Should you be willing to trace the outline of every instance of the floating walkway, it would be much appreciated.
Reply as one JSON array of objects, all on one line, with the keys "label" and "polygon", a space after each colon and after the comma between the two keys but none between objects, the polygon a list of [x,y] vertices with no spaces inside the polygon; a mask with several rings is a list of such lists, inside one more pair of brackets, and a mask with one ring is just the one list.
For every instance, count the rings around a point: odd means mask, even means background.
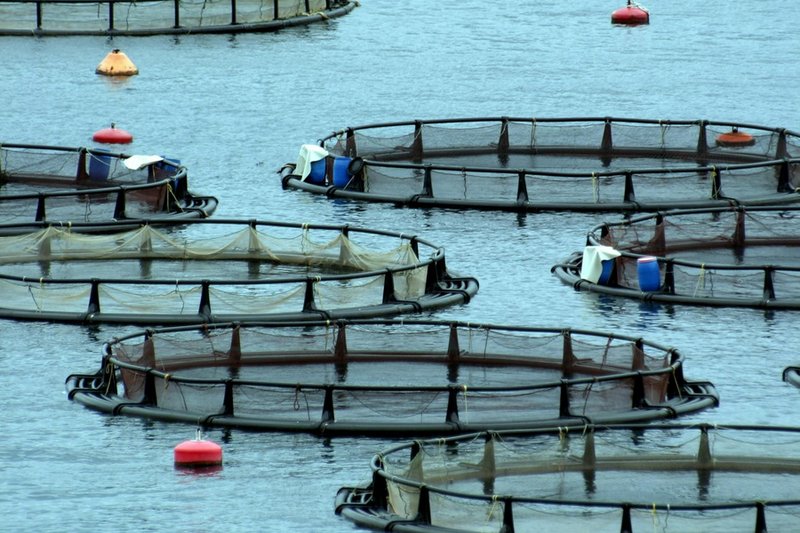
[{"label": "floating walkway", "polygon": [[476,278],[458,276],[447,268],[444,249],[414,235],[358,227],[227,219],[201,219],[187,225],[185,221],[159,221],[157,225],[141,221],[136,229],[108,227],[94,235],[81,232],[82,225],[44,225],[36,232],[0,238],[0,293],[0,318],[89,324],[100,323],[163,325],[252,320],[324,320],[399,315],[467,303],[479,288]]},{"label": "floating walkway", "polygon": [[296,161],[281,168],[282,187],[345,199],[391,203],[400,206],[458,208],[525,212],[548,211],[614,211],[633,212],[739,205],[782,205],[800,201],[795,177],[800,171],[800,134],[783,129],[725,122],[598,118],[517,118],[502,117],[396,122],[344,128],[322,139],[318,145],[303,145]]},{"label": "floating walkway", "polygon": [[95,223],[101,225],[116,221],[148,219],[157,220],[162,218],[188,220],[208,217],[217,209],[217,197],[196,195],[189,191],[187,169],[177,161],[158,156],[127,155],[106,150],[81,147],[75,148],[5,143],[0,146],[0,182],[3,186],[0,193],[0,225],[6,226],[0,233],[31,231],[37,225],[25,226],[27,222],[52,222],[66,225],[74,223]]},{"label": "floating walkway", "polygon": [[[575,252],[561,264],[556,265],[551,269],[559,279],[577,290],[638,299],[650,302],[708,306],[721,306],[800,310],[800,206],[770,207],[740,207],[667,211],[599,225],[589,232],[583,252]],[[606,256],[606,275],[602,275],[601,264]]]},{"label": "floating walkway", "polygon": [[684,358],[677,350],[636,338],[584,330],[486,325],[468,323],[398,319],[299,323],[232,323],[146,330],[106,342],[101,363],[96,373],[70,375],[65,382],[69,398],[101,412],[212,427],[306,432],[321,435],[446,435],[482,430],[561,426],[578,428],[588,423],[642,422],[675,417],[718,405],[718,396],[712,384],[684,379]]},{"label": "floating walkway", "polygon": [[322,22],[348,14],[359,4],[349,0],[85,0],[0,0],[0,36],[72,36],[76,35],[133,36],[237,33],[277,31],[286,28]]},{"label": "floating walkway", "polygon": [[797,445],[800,428],[768,426],[733,426],[664,424],[599,426],[588,424],[583,429],[554,428],[523,432],[487,432],[401,444],[384,450],[371,459],[371,481],[339,490],[335,512],[358,525],[372,530],[421,533],[540,531],[567,533],[578,531],[632,532],[793,531],[800,520],[800,456]]}]

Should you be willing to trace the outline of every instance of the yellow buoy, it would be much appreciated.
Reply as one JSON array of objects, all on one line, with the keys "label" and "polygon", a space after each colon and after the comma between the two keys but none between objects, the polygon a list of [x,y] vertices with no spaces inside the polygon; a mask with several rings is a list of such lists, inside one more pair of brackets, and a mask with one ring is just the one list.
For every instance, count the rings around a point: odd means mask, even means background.
[{"label": "yellow buoy", "polygon": [[98,66],[96,70],[96,74],[101,74],[109,76],[130,76],[138,74],[138,69],[123,51],[122,53],[119,49],[114,49],[108,54]]}]

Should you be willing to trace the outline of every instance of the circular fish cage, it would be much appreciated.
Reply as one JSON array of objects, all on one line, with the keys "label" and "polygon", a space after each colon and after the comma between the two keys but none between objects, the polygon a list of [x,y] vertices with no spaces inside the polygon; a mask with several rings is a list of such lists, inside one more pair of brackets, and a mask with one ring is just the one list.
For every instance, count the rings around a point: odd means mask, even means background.
[{"label": "circular fish cage", "polygon": [[66,36],[87,35],[112,36],[134,36],[266,32],[327,21],[347,14],[359,4],[349,0],[237,0],[233,1],[213,0],[96,0],[41,0],[33,2],[22,0],[1,0],[0,8],[0,36]]},{"label": "circular fish cage", "polygon": [[336,500],[336,513],[364,528],[383,531],[414,532],[488,532],[527,531],[572,532],[577,531],[620,532],[655,531],[671,532],[748,531],[794,531],[800,517],[800,457],[797,444],[800,439],[800,427],[656,424],[599,426],[591,425],[575,430],[560,428],[523,432],[488,432],[395,445],[372,458],[372,481],[339,490]]},{"label": "circular fish cage", "polygon": [[[800,166],[800,134],[785,129],[724,122],[599,118],[517,118],[501,117],[399,122],[350,127],[335,132],[319,141],[319,145],[303,145],[295,163],[288,163],[280,170],[282,186],[337,198],[389,203],[411,207],[438,207],[530,212],[541,211],[615,211],[632,212],[740,205],[774,205],[794,203],[800,199],[795,176]],[[727,141],[732,131],[750,140],[746,143]]]},{"label": "circular fish cage", "polygon": [[32,231],[36,226],[28,227],[20,224],[27,222],[88,223],[106,224],[115,221],[165,218],[187,220],[207,217],[213,214],[218,204],[217,198],[212,196],[198,196],[189,191],[187,169],[176,160],[158,156],[130,155],[97,148],[73,148],[37,145],[5,143],[0,147],[0,182],[3,186],[0,192],[0,224],[16,226],[0,230],[1,233]]},{"label": "circular fish cage", "polygon": [[444,249],[414,235],[343,225],[319,225],[251,220],[203,219],[187,225],[185,221],[160,221],[155,225],[142,220],[134,230],[125,223],[116,233],[111,226],[96,234],[83,233],[80,226],[43,224],[37,232],[0,237],[0,290],[4,296],[0,308],[0,317],[24,320],[45,320],[81,324],[103,323],[168,325],[245,320],[327,320],[341,318],[365,318],[413,313],[466,303],[479,290],[476,278],[456,276],[446,266]]},{"label": "circular fish cage", "polygon": [[456,434],[490,428],[503,429],[558,426],[575,427],[588,423],[641,422],[670,418],[718,405],[718,396],[712,383],[684,379],[684,358],[677,350],[637,338],[594,331],[399,319],[298,323],[236,323],[146,330],[106,342],[100,368],[96,373],[70,375],[65,382],[69,398],[100,412],[215,427],[304,432],[321,435],[369,435],[380,436]]},{"label": "circular fish cage", "polygon": [[661,212],[597,226],[588,235],[584,250],[573,254],[561,264],[551,269],[560,280],[578,290],[639,299],[650,302],[713,306],[747,307],[771,309],[800,309],[800,207],[738,207]]}]

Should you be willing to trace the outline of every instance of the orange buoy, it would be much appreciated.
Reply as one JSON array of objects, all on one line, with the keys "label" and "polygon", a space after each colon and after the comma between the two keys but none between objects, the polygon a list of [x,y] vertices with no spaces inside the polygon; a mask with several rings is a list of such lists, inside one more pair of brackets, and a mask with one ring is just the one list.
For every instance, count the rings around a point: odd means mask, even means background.
[{"label": "orange buoy", "polygon": [[125,53],[118,49],[114,49],[103,59],[96,69],[96,73],[111,76],[130,76],[138,74],[138,69]]},{"label": "orange buoy", "polygon": [[632,25],[649,24],[649,13],[647,9],[631,2],[631,0],[628,0],[627,5],[614,11],[611,16],[612,23],[617,24]]},{"label": "orange buoy", "polygon": [[716,143],[718,146],[731,147],[735,147],[750,146],[755,144],[755,138],[750,134],[740,131],[734,126],[731,131],[719,135],[716,139]]},{"label": "orange buoy", "polygon": [[93,134],[93,141],[100,143],[111,144],[126,144],[131,143],[133,139],[133,135],[124,130],[116,128],[115,124],[113,122],[110,128],[106,128],[99,130]]},{"label": "orange buoy", "polygon": [[174,449],[174,462],[176,466],[187,467],[199,467],[216,466],[222,464],[222,449],[218,444],[201,438],[200,430],[194,440],[185,441],[177,445]]}]

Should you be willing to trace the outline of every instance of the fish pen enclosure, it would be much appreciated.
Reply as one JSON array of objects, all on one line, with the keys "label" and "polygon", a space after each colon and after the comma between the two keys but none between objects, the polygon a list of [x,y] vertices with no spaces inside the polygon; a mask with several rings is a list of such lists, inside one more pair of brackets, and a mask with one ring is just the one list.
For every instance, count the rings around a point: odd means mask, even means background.
[{"label": "fish pen enclosure", "polygon": [[70,375],[65,382],[69,398],[101,412],[216,427],[308,432],[321,435],[374,435],[378,436],[463,433],[485,429],[582,426],[587,423],[637,422],[674,417],[718,405],[718,396],[712,383],[684,379],[684,358],[677,350],[636,338],[593,331],[396,319],[300,323],[236,323],[147,330],[107,342],[97,373]]},{"label": "fish pen enclosure", "polygon": [[800,428],[771,426],[658,424],[597,426],[589,424],[578,429],[555,428],[517,432],[486,432],[432,440],[419,440],[385,449],[371,459],[371,481],[340,489],[336,499],[336,513],[360,526],[374,530],[422,533],[541,531],[560,533],[587,531],[602,533],[674,532],[681,533],[795,531],[800,520]]},{"label": "fish pen enclosure", "polygon": [[358,4],[349,0],[56,0],[0,0],[0,35],[31,36],[97,35],[116,36],[140,36],[170,34],[263,32],[328,20],[348,13]]},{"label": "fish pen enclosure", "polygon": [[[553,266],[553,272],[565,283],[577,289],[641,299],[645,301],[714,306],[729,306],[774,309],[800,309],[800,206],[744,208],[740,207],[680,210],[651,214],[597,226],[588,235],[585,250],[573,254],[562,264]],[[586,252],[599,249],[614,251],[606,264],[608,277],[597,278],[597,256]]]},{"label": "fish pen enclosure", "polygon": [[337,131],[320,140],[318,145],[303,145],[296,162],[285,165],[280,172],[283,187],[341,198],[390,203],[413,207],[440,207],[516,211],[656,211],[665,209],[794,203],[800,200],[797,175],[800,170],[800,134],[785,129],[707,120],[685,121],[609,118],[517,118],[501,117],[399,122],[352,127]]},{"label": "fish pen enclosure", "polygon": [[87,234],[79,226],[43,225],[37,232],[0,238],[0,291],[3,295],[0,314],[4,318],[80,323],[181,324],[243,320],[310,320],[398,315],[466,303],[479,290],[476,278],[453,275],[446,265],[444,249],[416,236],[368,228],[234,219],[203,219],[192,222],[161,221],[155,226],[142,221],[138,228]]},{"label": "fish pen enclosure", "polygon": [[[204,218],[214,213],[218,203],[216,197],[195,195],[189,190],[187,169],[178,162],[158,156],[135,156],[98,149],[79,147],[75,148],[7,143],[0,146],[0,224],[9,225],[27,222],[88,223],[105,223],[127,219],[152,219],[161,217],[187,219]],[[24,225],[0,231],[26,231]]]}]

